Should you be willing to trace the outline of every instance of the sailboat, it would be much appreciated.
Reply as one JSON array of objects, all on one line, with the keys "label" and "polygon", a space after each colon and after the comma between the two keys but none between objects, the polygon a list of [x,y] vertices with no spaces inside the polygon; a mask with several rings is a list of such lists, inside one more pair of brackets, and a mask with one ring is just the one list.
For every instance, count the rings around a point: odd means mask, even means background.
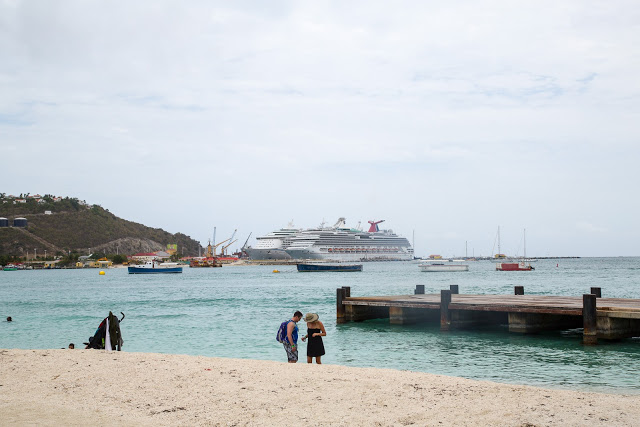
[{"label": "sailboat", "polygon": [[[517,262],[509,261],[511,262],[500,262],[496,263],[496,271],[529,271],[534,270],[530,263],[526,261],[526,228],[524,231],[524,257],[521,261]],[[500,252],[500,240],[499,233],[500,229],[498,226],[498,252]],[[505,255],[499,253],[494,256],[501,259],[506,258]]]}]

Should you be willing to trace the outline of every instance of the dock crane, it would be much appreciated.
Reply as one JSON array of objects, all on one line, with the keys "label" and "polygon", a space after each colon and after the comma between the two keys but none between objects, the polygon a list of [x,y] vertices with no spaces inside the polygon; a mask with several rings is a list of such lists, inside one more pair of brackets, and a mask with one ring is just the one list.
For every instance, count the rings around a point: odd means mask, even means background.
[{"label": "dock crane", "polygon": [[234,240],[232,239],[235,237],[237,230],[238,229],[235,229],[231,237],[223,242],[222,243],[229,241],[232,241],[226,245],[222,246],[221,252],[221,256],[224,256],[225,254],[226,249],[232,244],[236,242],[237,240],[238,239]]},{"label": "dock crane", "polygon": [[237,239],[236,239],[226,245],[222,246],[221,252],[221,256],[225,256],[226,250],[227,248],[237,241]]},{"label": "dock crane", "polygon": [[213,245],[212,244],[213,253],[213,257],[216,257],[216,248],[221,245],[230,240],[231,239],[227,239],[217,244]]},{"label": "dock crane", "polygon": [[250,238],[252,234],[252,232],[250,232],[250,233],[241,249],[241,251],[244,251],[246,249],[248,241]]}]

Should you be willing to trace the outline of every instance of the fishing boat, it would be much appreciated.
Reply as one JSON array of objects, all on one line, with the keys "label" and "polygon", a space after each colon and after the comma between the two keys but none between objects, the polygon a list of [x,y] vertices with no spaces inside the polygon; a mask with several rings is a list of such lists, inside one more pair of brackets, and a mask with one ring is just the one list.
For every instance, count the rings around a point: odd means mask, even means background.
[{"label": "fishing boat", "polygon": [[322,272],[326,271],[333,272],[361,272],[363,265],[361,264],[357,264],[325,263],[298,263],[297,266],[297,272]]},{"label": "fishing boat", "polygon": [[182,273],[182,267],[177,263],[159,263],[155,261],[149,261],[144,264],[133,266],[128,266],[128,274],[144,274],[167,273]]},{"label": "fishing boat", "polygon": [[422,272],[449,272],[468,271],[469,267],[467,264],[453,263],[435,262],[429,263],[419,264],[419,267]]}]

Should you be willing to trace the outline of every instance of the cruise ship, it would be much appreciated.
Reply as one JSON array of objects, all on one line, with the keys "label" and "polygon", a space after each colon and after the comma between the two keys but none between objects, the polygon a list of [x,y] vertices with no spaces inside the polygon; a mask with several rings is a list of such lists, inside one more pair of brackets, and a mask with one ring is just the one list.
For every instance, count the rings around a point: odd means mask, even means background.
[{"label": "cruise ship", "polygon": [[263,236],[256,238],[256,246],[254,247],[249,246],[244,249],[250,259],[259,260],[272,260],[291,259],[291,257],[285,250],[285,239],[291,237],[302,230],[294,227],[292,220],[286,227],[269,233]]},{"label": "cruise ship", "polygon": [[373,261],[412,260],[414,256],[413,249],[406,238],[394,234],[392,230],[380,230],[378,225],[385,220],[375,221],[368,221],[370,225],[368,232],[357,229],[345,227],[345,218],[340,218],[333,227],[302,230],[285,238],[283,243],[284,249],[289,256],[294,259],[321,259],[337,261]]}]

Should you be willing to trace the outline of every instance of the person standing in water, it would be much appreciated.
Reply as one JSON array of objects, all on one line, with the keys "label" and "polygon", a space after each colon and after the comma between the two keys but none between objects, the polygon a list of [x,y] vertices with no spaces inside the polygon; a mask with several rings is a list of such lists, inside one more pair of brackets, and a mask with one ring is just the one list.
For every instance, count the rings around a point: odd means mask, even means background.
[{"label": "person standing in water", "polygon": [[304,320],[307,324],[307,334],[302,339],[303,343],[308,337],[309,341],[307,347],[307,363],[311,363],[314,356],[317,364],[321,364],[321,356],[325,355],[325,351],[322,338],[326,333],[323,323],[319,319],[319,315],[316,313],[307,313],[304,318]]}]

